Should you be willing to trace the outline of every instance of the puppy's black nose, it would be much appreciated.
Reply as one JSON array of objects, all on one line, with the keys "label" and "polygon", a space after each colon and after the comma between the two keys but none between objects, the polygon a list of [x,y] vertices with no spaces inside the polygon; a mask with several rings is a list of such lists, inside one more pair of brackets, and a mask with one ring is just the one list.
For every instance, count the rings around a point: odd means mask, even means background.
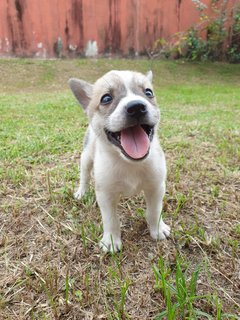
[{"label": "puppy's black nose", "polygon": [[141,101],[136,100],[128,103],[126,107],[126,111],[128,116],[136,118],[139,118],[143,116],[147,113],[147,106]]}]

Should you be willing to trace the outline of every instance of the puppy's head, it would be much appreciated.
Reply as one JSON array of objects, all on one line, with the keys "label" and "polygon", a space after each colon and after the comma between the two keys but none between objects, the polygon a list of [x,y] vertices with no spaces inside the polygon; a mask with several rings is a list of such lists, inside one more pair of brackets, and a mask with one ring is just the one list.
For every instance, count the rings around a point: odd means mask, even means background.
[{"label": "puppy's head", "polygon": [[142,160],[148,156],[151,146],[151,142],[154,136],[160,116],[159,108],[157,106],[152,87],[152,71],[148,72],[146,76],[140,73],[128,71],[110,71],[102,77],[93,85],[82,80],[74,79],[69,79],[69,84],[75,96],[86,111],[89,117],[92,126],[98,138],[104,142],[113,146],[125,158],[132,160]]}]

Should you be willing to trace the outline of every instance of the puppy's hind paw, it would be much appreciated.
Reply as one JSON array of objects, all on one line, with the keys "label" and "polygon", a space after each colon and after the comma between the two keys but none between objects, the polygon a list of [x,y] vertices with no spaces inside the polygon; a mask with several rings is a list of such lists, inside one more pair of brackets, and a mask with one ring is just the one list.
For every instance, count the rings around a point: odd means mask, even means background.
[{"label": "puppy's hind paw", "polygon": [[78,188],[78,190],[74,193],[74,197],[76,200],[80,200],[83,196],[85,194],[85,190],[81,189],[83,188]]},{"label": "puppy's hind paw", "polygon": [[82,196],[80,192],[79,191],[78,189],[74,194],[74,198],[77,200],[80,200]]},{"label": "puppy's hind paw", "polygon": [[105,252],[109,252],[113,253],[118,252],[121,250],[122,245],[121,238],[117,236],[115,236],[111,234],[104,234],[99,244],[101,249]]},{"label": "puppy's hind paw", "polygon": [[150,230],[150,234],[153,239],[158,240],[163,240],[170,236],[170,227],[162,221],[161,221],[158,228],[151,228]]}]

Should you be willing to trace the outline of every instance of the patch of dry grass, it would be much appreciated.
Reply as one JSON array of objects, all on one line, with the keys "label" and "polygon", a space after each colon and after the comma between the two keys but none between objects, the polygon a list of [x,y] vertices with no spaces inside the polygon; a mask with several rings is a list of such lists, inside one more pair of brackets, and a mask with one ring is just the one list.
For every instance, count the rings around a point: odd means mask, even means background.
[{"label": "patch of dry grass", "polygon": [[[123,251],[118,255],[105,255],[101,253],[98,244],[102,231],[101,219],[92,188],[83,201],[76,201],[71,197],[78,182],[78,169],[79,153],[86,124],[86,120],[67,87],[66,82],[69,77],[78,76],[93,81],[104,72],[112,68],[137,69],[145,72],[150,64],[146,61],[104,60],[96,61],[87,60],[59,61],[0,60],[1,77],[0,84],[4,89],[0,94],[1,123],[0,128],[0,176],[1,180],[0,199],[0,319],[153,319],[167,307],[161,285],[157,284],[153,269],[161,256],[167,269],[167,282],[175,286],[176,258],[180,261],[187,283],[196,266],[200,266],[194,309],[208,314],[210,319],[238,319],[240,313],[239,244],[240,237],[239,204],[240,194],[239,171],[239,135],[240,67],[218,64],[187,64],[171,62],[156,62],[153,67],[155,71],[155,88],[162,111],[162,124],[159,134],[167,157],[168,171],[167,193],[164,204],[165,219],[172,227],[171,239],[163,242],[155,242],[150,238],[144,217],[145,204],[141,195],[131,199],[123,199],[119,207],[122,223]],[[177,301],[177,295],[172,291],[172,305]],[[204,319],[207,317],[191,315],[191,319]],[[182,318],[179,313],[176,319]],[[184,319],[189,319],[185,313]]]}]

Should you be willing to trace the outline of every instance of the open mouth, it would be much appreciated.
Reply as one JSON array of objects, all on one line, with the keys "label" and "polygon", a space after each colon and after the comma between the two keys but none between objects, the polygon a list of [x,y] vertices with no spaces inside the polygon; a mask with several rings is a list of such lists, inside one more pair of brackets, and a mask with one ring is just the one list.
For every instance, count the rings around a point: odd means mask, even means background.
[{"label": "open mouth", "polygon": [[122,153],[128,158],[132,160],[142,160],[148,155],[150,147],[150,143],[153,137],[154,127],[149,125],[143,124],[144,125],[137,124],[139,125],[132,126],[124,129],[118,132],[112,132],[105,129],[105,132],[107,136],[109,141],[121,149]]}]

